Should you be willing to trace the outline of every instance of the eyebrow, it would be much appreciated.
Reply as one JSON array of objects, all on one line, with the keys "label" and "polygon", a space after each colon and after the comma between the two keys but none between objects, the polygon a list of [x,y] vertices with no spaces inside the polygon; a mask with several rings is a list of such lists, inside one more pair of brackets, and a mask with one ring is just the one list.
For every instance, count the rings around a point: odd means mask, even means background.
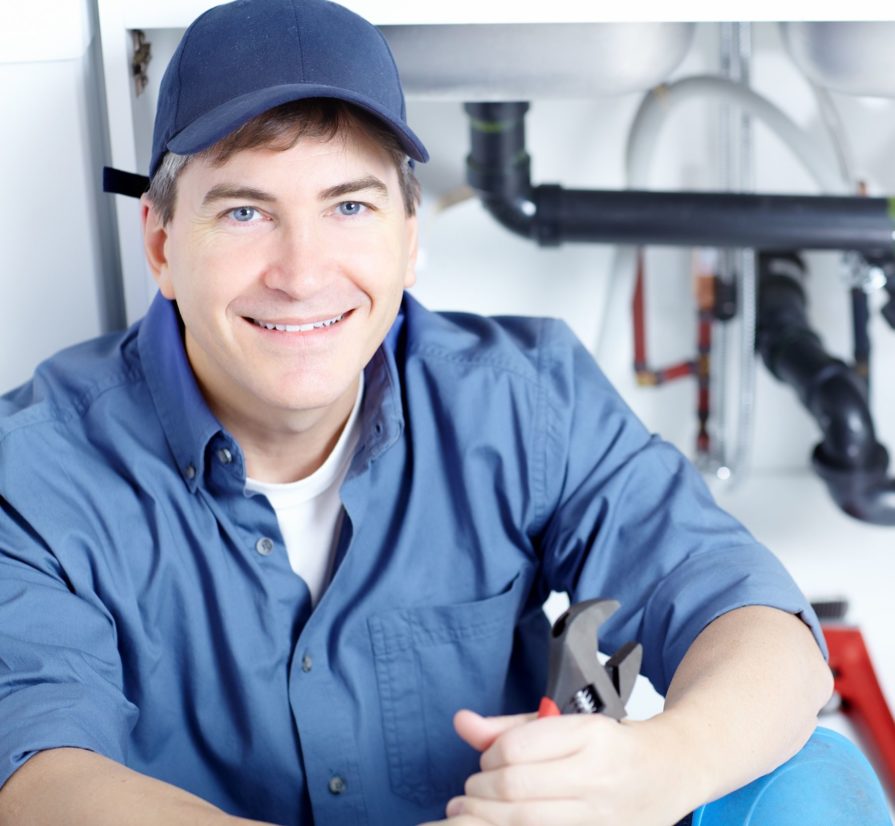
[{"label": "eyebrow", "polygon": [[334,186],[322,191],[318,197],[322,200],[328,200],[366,190],[372,190],[381,196],[388,198],[389,192],[387,186],[378,178],[372,175],[368,176]]},{"label": "eyebrow", "polygon": [[202,202],[204,206],[219,200],[238,200],[257,201],[271,203],[277,201],[274,195],[252,187],[236,186],[225,184],[220,184],[211,188],[205,195]]},{"label": "eyebrow", "polygon": [[[272,203],[278,199],[274,195],[252,187],[238,186],[227,184],[220,184],[211,188],[205,195],[202,202],[204,206],[220,200],[241,200]],[[345,182],[323,190],[318,196],[319,200],[328,200],[371,189],[381,196],[387,198],[389,194],[387,186],[378,178],[371,174],[362,178]]]}]

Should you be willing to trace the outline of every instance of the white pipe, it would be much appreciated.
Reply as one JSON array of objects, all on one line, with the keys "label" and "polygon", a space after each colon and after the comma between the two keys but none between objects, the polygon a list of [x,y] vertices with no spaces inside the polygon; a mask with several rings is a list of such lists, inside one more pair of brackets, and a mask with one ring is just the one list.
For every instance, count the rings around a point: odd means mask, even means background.
[{"label": "white pipe", "polygon": [[643,100],[630,129],[626,158],[627,185],[633,189],[645,187],[649,177],[649,168],[657,135],[667,118],[676,107],[689,100],[714,98],[737,105],[745,112],[764,123],[789,147],[797,159],[825,193],[840,193],[847,189],[812,135],[806,132],[777,106],[747,87],[724,78],[698,74],[652,90]]},{"label": "white pipe", "polygon": [[856,192],[858,183],[855,163],[851,145],[841,117],[832,96],[828,90],[810,81],[809,83],[817,103],[820,116],[829,136],[832,147],[837,159],[842,177],[845,184],[847,193],[852,194]]}]

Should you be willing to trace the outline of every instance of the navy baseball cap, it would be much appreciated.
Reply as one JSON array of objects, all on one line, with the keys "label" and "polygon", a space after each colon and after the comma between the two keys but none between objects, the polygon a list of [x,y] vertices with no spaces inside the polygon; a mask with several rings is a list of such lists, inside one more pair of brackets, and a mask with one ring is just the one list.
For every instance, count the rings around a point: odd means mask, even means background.
[{"label": "navy baseball cap", "polygon": [[382,121],[393,132],[408,156],[423,163],[429,156],[420,139],[408,128],[403,91],[394,59],[383,35],[368,21],[330,0],[238,0],[208,10],[189,26],[173,56],[161,83],[154,133],[150,175],[154,174],[166,151],[189,155],[207,148],[262,112],[287,102],[313,97],[334,98],[359,106]]},{"label": "navy baseball cap", "polygon": [[[209,9],[192,23],[185,32],[162,78],[158,100],[149,175],[154,175],[166,151],[190,155],[206,149],[259,114],[284,103],[309,98],[332,98],[356,105],[380,120],[395,136],[410,159],[427,162],[428,151],[407,124],[404,96],[398,72],[387,42],[378,29],[358,15],[329,0],[238,0]],[[106,168],[106,191],[136,195],[148,185],[147,179]]]}]

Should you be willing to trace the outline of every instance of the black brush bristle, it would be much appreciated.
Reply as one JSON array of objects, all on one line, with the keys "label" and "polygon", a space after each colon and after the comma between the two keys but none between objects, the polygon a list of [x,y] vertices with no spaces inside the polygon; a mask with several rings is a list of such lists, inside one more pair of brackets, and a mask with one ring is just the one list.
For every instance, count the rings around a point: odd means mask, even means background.
[{"label": "black brush bristle", "polygon": [[832,599],[812,601],[811,606],[821,622],[828,621],[840,621],[844,619],[847,613],[849,605],[847,599],[842,598]]}]

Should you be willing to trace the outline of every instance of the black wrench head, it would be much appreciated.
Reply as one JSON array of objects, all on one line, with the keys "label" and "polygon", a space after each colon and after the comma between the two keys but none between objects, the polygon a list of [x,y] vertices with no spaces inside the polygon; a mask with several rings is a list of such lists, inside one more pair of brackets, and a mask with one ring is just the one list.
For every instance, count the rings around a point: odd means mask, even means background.
[{"label": "black wrench head", "polygon": [[582,710],[576,704],[576,697],[583,689],[588,692],[595,705],[594,710],[621,720],[625,715],[624,705],[631,693],[641,663],[642,649],[638,644],[630,643],[624,646],[603,666],[597,658],[598,642],[598,628],[620,607],[616,600],[598,599],[574,604],[554,622],[551,638],[547,694],[564,714]]}]

